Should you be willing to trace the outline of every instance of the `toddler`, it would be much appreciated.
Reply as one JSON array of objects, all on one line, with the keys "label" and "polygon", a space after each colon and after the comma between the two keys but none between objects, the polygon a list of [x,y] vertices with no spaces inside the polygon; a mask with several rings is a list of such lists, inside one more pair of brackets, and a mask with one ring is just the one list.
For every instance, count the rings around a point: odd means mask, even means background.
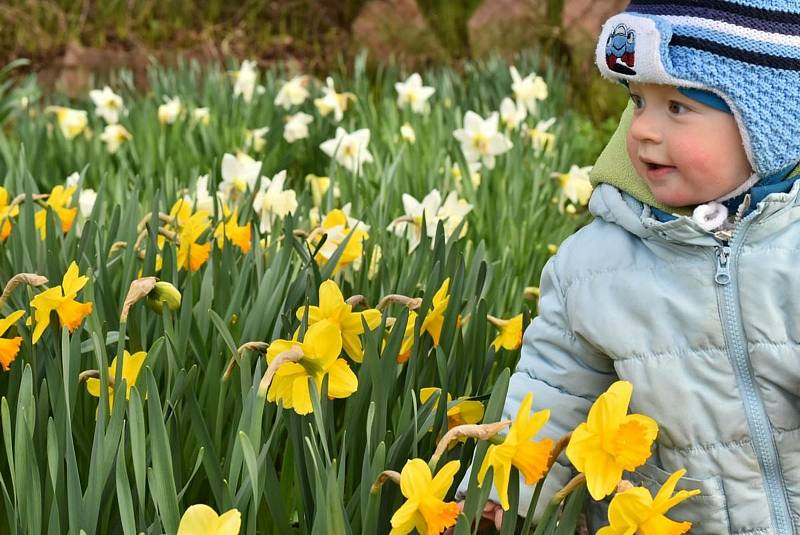
[{"label": "toddler", "polygon": [[[616,380],[623,379],[634,384],[630,411],[647,415],[659,422],[659,432],[649,461],[625,478],[656,491],[678,468],[688,470],[676,489],[699,489],[701,493],[670,510],[669,517],[693,522],[691,534],[800,534],[800,183],[795,182],[800,169],[800,2],[787,0],[633,1],[624,13],[612,17],[603,28],[595,55],[602,75],[627,86],[632,99],[619,128],[593,168],[594,191],[588,208],[596,219],[565,241],[541,273],[539,313],[525,333],[521,359],[512,377],[502,417],[513,419],[525,394],[534,392],[534,410],[551,409],[551,419],[540,435],[557,439],[584,421],[591,403]],[[562,456],[548,477],[540,504],[571,478],[571,468]],[[589,515],[591,533],[609,522],[596,505]],[[521,482],[519,512],[527,512],[533,489]]]}]

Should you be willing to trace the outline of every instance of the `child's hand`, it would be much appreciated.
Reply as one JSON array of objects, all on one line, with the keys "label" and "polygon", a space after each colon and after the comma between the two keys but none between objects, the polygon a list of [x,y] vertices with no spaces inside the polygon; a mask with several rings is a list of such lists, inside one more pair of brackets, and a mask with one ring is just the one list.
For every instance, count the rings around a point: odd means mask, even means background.
[{"label": "child's hand", "polygon": [[[479,528],[482,529],[492,526],[494,526],[496,530],[500,531],[502,524],[502,519],[504,511],[500,505],[492,501],[488,501],[484,507],[479,524]],[[444,533],[444,535],[454,535],[454,527],[450,527]],[[460,510],[463,510],[464,505],[464,501],[460,501],[456,503]]]}]

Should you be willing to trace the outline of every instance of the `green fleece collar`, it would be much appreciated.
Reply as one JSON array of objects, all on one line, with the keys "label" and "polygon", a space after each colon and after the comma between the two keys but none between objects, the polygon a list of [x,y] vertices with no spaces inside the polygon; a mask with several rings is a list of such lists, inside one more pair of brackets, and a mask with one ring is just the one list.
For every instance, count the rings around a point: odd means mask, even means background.
[{"label": "green fleece collar", "polygon": [[[649,205],[665,212],[679,215],[692,216],[693,207],[672,207],[657,201],[647,186],[645,181],[639,176],[629,158],[626,147],[626,136],[633,118],[633,106],[630,102],[621,117],[619,126],[609,142],[598,158],[590,174],[591,183],[594,188],[601,183],[608,183],[629,194],[645,204]],[[800,175],[800,164],[791,172],[789,177]]]}]

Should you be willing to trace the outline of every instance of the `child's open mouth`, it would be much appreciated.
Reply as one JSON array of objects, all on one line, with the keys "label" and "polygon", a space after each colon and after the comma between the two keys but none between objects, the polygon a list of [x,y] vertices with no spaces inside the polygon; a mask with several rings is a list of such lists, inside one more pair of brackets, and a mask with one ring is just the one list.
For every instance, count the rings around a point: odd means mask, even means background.
[{"label": "child's open mouth", "polygon": [[658,180],[663,178],[675,170],[675,166],[670,166],[647,162],[642,162],[645,164],[647,177],[651,180]]}]

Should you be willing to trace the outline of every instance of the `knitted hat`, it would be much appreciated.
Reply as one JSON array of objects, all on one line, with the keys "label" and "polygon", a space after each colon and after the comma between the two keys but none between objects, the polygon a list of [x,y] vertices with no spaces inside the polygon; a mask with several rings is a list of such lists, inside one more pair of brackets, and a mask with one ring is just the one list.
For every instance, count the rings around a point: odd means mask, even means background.
[{"label": "knitted hat", "polygon": [[739,127],[748,158],[756,174],[762,177],[779,173],[800,161],[800,0],[632,0],[626,11],[608,20],[603,27],[596,50],[596,62],[603,76],[616,81],[663,84],[707,91],[721,97],[732,111]]}]

